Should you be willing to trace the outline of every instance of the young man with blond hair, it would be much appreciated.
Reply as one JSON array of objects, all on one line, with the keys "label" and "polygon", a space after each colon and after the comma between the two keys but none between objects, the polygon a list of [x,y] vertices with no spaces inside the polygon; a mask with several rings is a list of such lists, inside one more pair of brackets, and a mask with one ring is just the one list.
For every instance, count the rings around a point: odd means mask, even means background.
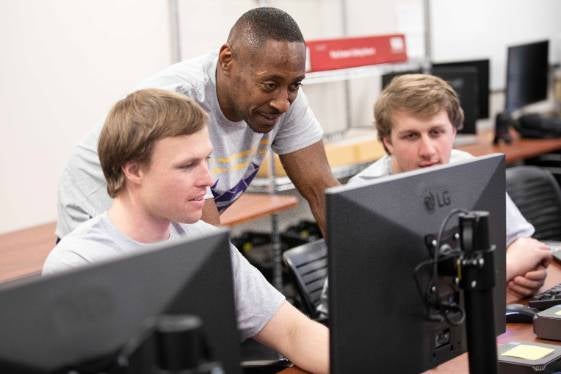
[{"label": "young man with blond hair", "polygon": [[[409,74],[395,77],[383,91],[374,106],[374,113],[377,135],[387,154],[349,180],[347,185],[359,185],[384,176],[458,161],[473,157],[468,153],[453,149],[456,134],[463,124],[464,116],[457,94],[447,82],[435,76],[422,74]],[[534,232],[533,226],[527,222],[506,193],[506,242],[507,246],[506,261],[507,302],[534,295],[542,286],[547,275],[546,269],[552,259],[551,252],[547,246],[531,237]],[[326,280],[317,311],[323,315],[328,315],[328,283]]]},{"label": "young man with blond hair", "polygon": [[[44,265],[43,272],[50,273],[139,252],[154,244],[180,237],[197,235],[217,229],[200,220],[207,191],[212,183],[208,168],[208,161],[213,149],[207,129],[208,116],[195,101],[183,95],[158,89],[145,89],[133,93],[117,103],[109,113],[99,137],[98,152],[102,169],[107,182],[107,193],[113,200],[107,211],[83,223],[62,239],[49,255]],[[328,330],[323,326],[310,320],[286,301],[283,295],[273,288],[255,268],[232,246],[230,250],[234,280],[234,291],[239,328],[243,339],[252,337],[283,354],[301,368],[314,372],[328,373]]]},{"label": "young man with blond hair", "polygon": [[[419,74],[397,76],[382,92],[374,107],[375,124],[378,136],[388,154],[351,179],[348,184],[359,184],[383,176],[457,161],[472,157],[469,153],[453,149],[456,134],[463,124],[464,116],[457,94],[447,82],[435,76]],[[509,292],[513,298],[525,297],[536,293],[543,284],[546,276],[546,268],[551,260],[550,251],[546,245],[532,238],[535,229],[525,219],[507,194],[506,199],[506,242],[507,246],[506,277]]]}]

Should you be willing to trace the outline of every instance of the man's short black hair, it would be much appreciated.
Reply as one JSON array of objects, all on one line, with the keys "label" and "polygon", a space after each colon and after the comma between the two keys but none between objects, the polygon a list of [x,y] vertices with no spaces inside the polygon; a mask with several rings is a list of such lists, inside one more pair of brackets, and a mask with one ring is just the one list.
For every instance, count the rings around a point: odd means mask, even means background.
[{"label": "man's short black hair", "polygon": [[295,20],[287,13],[282,10],[271,7],[259,7],[250,10],[243,14],[236,22],[232,28],[228,37],[228,42],[232,43],[234,39],[244,36],[245,42],[254,47],[261,47],[266,40],[271,40],[293,42],[300,42],[304,43],[304,39],[299,27]]}]

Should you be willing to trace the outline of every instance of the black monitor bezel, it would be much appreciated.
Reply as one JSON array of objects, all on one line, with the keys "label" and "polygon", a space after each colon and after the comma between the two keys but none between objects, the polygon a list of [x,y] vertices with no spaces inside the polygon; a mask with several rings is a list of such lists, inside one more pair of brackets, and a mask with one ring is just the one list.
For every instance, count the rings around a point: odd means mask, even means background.
[{"label": "black monitor bezel", "polygon": [[[147,318],[162,314],[192,314],[202,318],[207,340],[216,360],[221,362],[228,373],[240,373],[240,337],[237,326],[228,230],[220,230],[193,238],[181,238],[156,245],[140,253],[37,278],[23,280],[0,286],[0,302],[7,308],[0,308],[0,371],[19,369],[27,373],[52,372],[85,364],[89,366],[114,358],[123,345],[140,334]],[[194,304],[190,297],[198,297]]]}]

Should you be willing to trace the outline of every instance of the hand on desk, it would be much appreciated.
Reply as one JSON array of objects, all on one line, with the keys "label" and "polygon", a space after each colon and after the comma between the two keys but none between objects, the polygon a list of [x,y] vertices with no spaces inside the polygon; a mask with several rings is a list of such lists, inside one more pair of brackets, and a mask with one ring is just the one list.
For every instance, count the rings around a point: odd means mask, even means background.
[{"label": "hand on desk", "polygon": [[547,270],[545,266],[540,266],[535,270],[528,272],[522,276],[516,276],[515,278],[508,282],[508,289],[509,293],[513,293],[518,299],[523,298],[529,297],[537,293],[543,285],[547,275]]},{"label": "hand on desk", "polygon": [[552,262],[552,256],[548,246],[532,238],[519,238],[510,245],[507,249],[506,263],[507,271],[507,289],[509,297],[515,297],[518,299],[534,295],[542,287],[547,275],[547,266]]}]

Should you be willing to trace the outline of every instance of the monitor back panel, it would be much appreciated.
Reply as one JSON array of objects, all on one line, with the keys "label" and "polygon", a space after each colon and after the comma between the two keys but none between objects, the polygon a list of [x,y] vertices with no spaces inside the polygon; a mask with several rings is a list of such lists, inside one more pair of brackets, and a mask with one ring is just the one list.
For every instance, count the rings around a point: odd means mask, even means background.
[{"label": "monitor back panel", "polygon": [[[434,168],[429,176],[424,170],[414,171],[408,176],[404,173],[379,180],[359,188],[344,186],[332,189],[326,193],[328,230],[330,337],[331,370],[335,374],[350,373],[391,372],[406,373],[424,371],[450,359],[465,351],[467,347],[462,325],[455,327],[446,323],[427,320],[426,309],[418,290],[413,275],[415,267],[430,255],[425,242],[425,234],[436,234],[443,220],[452,208],[459,207],[472,210],[489,210],[494,216],[490,218],[491,240],[497,247],[495,255],[496,286],[494,290],[495,308],[495,323],[498,334],[504,332],[505,288],[505,195],[504,161],[502,156],[489,156],[476,163],[469,163],[460,168],[450,165]],[[391,182],[400,178],[399,184]]]}]

